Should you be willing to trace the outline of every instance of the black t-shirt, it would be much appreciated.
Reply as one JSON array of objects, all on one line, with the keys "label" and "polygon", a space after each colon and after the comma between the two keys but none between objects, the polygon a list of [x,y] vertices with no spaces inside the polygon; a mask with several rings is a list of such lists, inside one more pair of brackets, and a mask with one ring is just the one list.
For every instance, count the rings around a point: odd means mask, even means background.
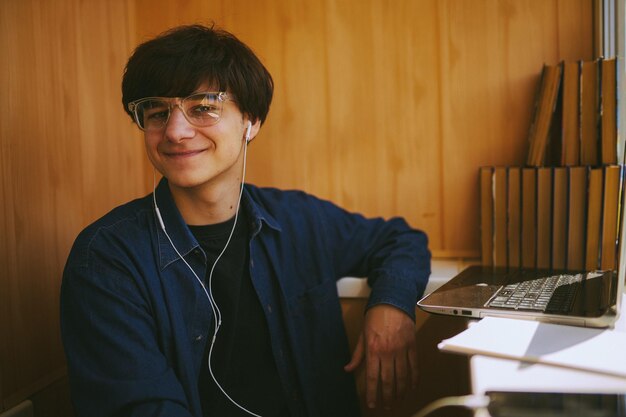
[{"label": "black t-shirt", "polygon": [[[218,332],[211,357],[211,368],[216,379],[229,396],[240,405],[251,411],[264,417],[289,416],[284,391],[280,381],[271,347],[269,331],[262,307],[252,284],[249,267],[249,236],[248,220],[242,211],[239,216],[233,237],[214,269],[211,288],[209,289],[209,275],[214,262],[225,246],[233,225],[235,218],[223,223],[204,226],[189,226],[192,232],[207,255],[207,272],[205,282],[221,312],[222,322]],[[199,378],[199,390],[202,401],[203,416],[208,417],[250,416],[235,405],[222,393],[210,375],[207,363],[211,339],[214,331],[213,326],[210,331]]]}]

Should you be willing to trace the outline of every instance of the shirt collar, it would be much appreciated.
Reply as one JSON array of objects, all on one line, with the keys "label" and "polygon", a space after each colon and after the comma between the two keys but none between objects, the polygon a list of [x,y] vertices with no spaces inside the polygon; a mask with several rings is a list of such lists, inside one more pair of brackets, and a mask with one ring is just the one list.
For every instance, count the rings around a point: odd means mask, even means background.
[{"label": "shirt collar", "polygon": [[247,184],[244,187],[244,192],[242,198],[242,204],[244,211],[245,209],[253,223],[253,235],[256,235],[261,229],[263,223],[267,224],[267,226],[279,232],[283,230],[277,220],[269,213],[265,207],[254,199],[253,192],[258,189],[254,186]]},{"label": "shirt collar", "polygon": [[[167,179],[162,177],[155,191],[156,203],[165,227],[165,232],[160,226],[160,222],[156,218],[160,268],[163,269],[200,246],[185,222],[172,197]],[[263,222],[272,229],[280,232],[282,228],[276,219],[268,212],[266,208],[255,200],[253,194],[248,188],[257,189],[253,186],[246,184],[242,198],[242,209],[246,210],[252,223],[252,235],[258,234],[262,228]]]},{"label": "shirt collar", "polygon": [[157,226],[160,268],[163,269],[173,262],[185,256],[200,245],[199,244],[187,226],[174,201],[169,188],[168,182],[166,178],[162,178],[155,191],[156,204],[160,213],[162,219],[165,226],[165,232],[160,226],[159,220],[156,219]]}]

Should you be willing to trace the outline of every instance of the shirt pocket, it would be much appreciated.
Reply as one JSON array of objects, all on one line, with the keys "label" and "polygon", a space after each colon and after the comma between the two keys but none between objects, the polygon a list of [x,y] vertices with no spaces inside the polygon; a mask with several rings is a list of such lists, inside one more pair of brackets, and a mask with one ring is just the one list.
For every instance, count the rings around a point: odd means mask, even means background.
[{"label": "shirt pocket", "polygon": [[300,343],[302,348],[320,353],[339,346],[343,347],[346,339],[341,309],[335,280],[327,280],[293,297],[289,304],[289,313],[297,339]]},{"label": "shirt pocket", "polygon": [[339,306],[336,282],[332,280],[326,280],[311,288],[307,288],[302,292],[292,297],[289,304],[291,315],[296,316],[306,316],[310,318],[311,315],[323,314],[334,304]]}]

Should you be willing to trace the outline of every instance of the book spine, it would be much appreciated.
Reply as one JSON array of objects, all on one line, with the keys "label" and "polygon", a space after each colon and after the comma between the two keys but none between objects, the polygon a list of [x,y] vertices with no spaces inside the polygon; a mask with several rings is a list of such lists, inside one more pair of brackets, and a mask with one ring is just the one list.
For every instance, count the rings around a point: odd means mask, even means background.
[{"label": "book spine", "polygon": [[492,184],[493,171],[493,167],[480,167],[480,209],[481,217],[480,221],[481,229],[481,255],[482,264],[488,266],[493,265],[493,220],[494,214],[493,205],[493,182]]}]

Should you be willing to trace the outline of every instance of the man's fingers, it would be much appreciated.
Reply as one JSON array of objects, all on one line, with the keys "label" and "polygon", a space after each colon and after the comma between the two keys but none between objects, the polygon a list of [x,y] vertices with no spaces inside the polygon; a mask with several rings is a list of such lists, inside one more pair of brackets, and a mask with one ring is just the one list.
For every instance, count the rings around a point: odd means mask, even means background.
[{"label": "man's fingers", "polygon": [[367,310],[363,334],[365,338],[364,343],[364,350],[366,366],[366,402],[368,407],[375,408],[378,396],[382,396],[382,402],[385,408],[390,408],[394,399],[403,397],[409,389],[417,386],[418,379],[415,331],[415,325],[413,320],[401,310],[393,306],[381,304]]},{"label": "man's fingers", "polygon": [[394,388],[396,376],[395,373],[395,366],[393,357],[387,357],[381,361],[381,366],[380,377],[382,384],[382,394],[383,404],[386,408],[390,408],[392,402],[394,398]]},{"label": "man's fingers", "polygon": [[419,375],[418,363],[417,358],[417,350],[415,346],[412,346],[409,351],[408,358],[409,365],[411,376],[410,374],[411,380],[411,389],[416,389],[418,385]]},{"label": "man's fingers", "polygon": [[378,385],[380,374],[380,361],[378,356],[372,354],[372,352],[368,352],[367,358],[366,375],[366,403],[369,408],[376,408],[376,401],[378,390]]},{"label": "man's fingers", "polygon": [[408,359],[406,355],[401,354],[396,358],[395,363],[395,374],[396,396],[397,399],[403,399],[407,389],[409,373],[408,366]]},{"label": "man's fingers", "polygon": [[364,341],[362,333],[359,338],[356,346],[350,361],[347,365],[344,366],[344,370],[348,372],[352,372],[359,366],[363,359],[364,355]]}]

